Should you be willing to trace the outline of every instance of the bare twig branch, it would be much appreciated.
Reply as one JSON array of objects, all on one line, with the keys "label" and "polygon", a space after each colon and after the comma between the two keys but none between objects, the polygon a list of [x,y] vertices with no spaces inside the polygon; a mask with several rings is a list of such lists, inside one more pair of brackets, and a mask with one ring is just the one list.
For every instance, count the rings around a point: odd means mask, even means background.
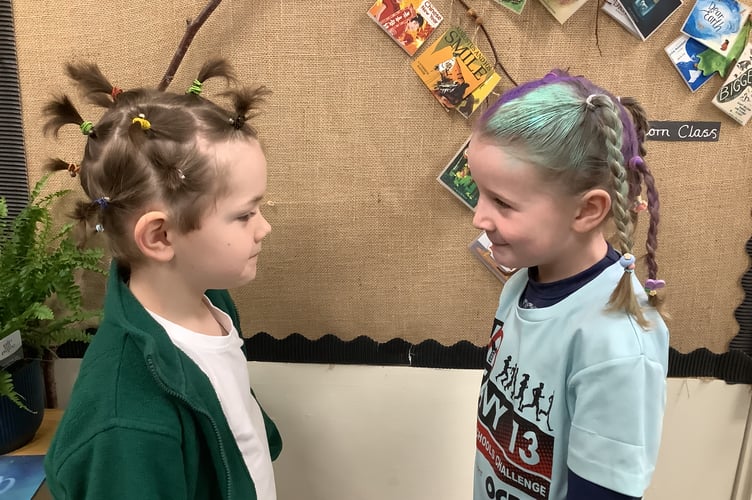
[{"label": "bare twig branch", "polygon": [[163,91],[167,88],[172,81],[193,39],[200,28],[212,13],[220,4],[222,0],[209,0],[207,4],[196,19],[192,21],[188,19],[187,24],[186,31],[165,73],[158,86],[158,90]]},{"label": "bare twig branch", "polygon": [[464,0],[458,0],[461,5],[467,10],[467,14],[476,24],[482,31],[489,44],[495,60],[494,68],[499,68],[515,87],[519,84],[515,81],[507,71],[500,59],[498,53],[488,32],[480,17]]},{"label": "bare twig branch", "polygon": [[601,46],[600,48],[599,31],[599,14],[601,9],[601,5],[600,1],[595,2],[596,6],[595,27],[595,36],[596,46],[598,50],[601,57],[603,56]]}]

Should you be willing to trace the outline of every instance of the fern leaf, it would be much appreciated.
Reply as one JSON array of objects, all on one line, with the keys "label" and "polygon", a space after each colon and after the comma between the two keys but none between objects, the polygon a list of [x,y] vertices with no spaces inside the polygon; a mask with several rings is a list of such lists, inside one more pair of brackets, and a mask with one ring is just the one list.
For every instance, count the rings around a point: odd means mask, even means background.
[{"label": "fern leaf", "polygon": [[0,397],[7,397],[15,404],[19,407],[27,411],[32,412],[23,402],[23,398],[20,394],[16,392],[13,383],[11,373],[0,369]]}]

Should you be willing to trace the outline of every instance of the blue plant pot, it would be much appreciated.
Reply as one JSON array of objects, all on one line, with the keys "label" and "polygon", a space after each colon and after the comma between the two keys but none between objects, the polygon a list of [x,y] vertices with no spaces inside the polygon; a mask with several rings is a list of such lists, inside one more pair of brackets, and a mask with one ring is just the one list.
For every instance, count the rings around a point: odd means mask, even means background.
[{"label": "blue plant pot", "polygon": [[32,412],[20,408],[7,397],[0,397],[0,454],[4,454],[15,450],[23,446],[33,439],[42,422],[44,411],[44,383],[41,365],[38,359],[20,361],[11,366],[9,370],[13,378],[13,383],[16,390],[24,398],[23,402]]}]

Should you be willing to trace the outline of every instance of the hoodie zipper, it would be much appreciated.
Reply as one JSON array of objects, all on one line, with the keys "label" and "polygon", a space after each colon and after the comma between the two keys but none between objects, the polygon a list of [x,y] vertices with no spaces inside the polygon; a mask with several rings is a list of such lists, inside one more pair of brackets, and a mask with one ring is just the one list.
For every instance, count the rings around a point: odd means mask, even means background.
[{"label": "hoodie zipper", "polygon": [[181,394],[173,390],[164,383],[156,368],[155,364],[151,356],[147,356],[147,364],[153,377],[161,388],[170,395],[180,400],[197,413],[206,417],[210,422],[214,431],[219,447],[224,468],[227,494],[227,500],[231,500],[232,496],[231,485],[228,462],[223,443],[216,423],[212,416],[207,412],[198,408]]}]

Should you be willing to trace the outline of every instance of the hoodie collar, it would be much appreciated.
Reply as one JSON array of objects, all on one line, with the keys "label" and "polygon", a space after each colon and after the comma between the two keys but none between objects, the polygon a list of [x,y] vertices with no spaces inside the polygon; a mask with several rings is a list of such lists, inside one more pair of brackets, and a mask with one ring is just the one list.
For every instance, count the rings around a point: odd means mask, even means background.
[{"label": "hoodie collar", "polygon": [[116,324],[123,329],[125,334],[142,350],[146,363],[155,367],[157,374],[170,389],[186,394],[187,389],[184,360],[187,359],[172,342],[162,326],[157,323],[131,292],[127,283],[130,274],[129,270],[120,265],[113,258],[110,268],[106,291],[104,311],[104,322]]}]

